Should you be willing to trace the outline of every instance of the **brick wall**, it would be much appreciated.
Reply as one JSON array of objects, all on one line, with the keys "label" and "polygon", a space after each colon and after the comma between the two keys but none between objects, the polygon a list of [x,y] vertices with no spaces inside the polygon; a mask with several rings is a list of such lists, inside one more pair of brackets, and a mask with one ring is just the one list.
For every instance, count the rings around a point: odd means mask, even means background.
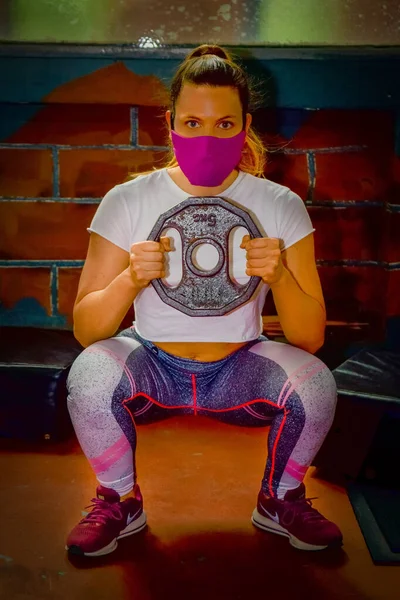
[{"label": "brick wall", "polygon": [[393,111],[352,110],[324,110],[312,111],[306,116],[295,111],[274,111],[264,119],[267,141],[287,142],[287,138],[282,140],[274,123],[279,122],[281,130],[285,131],[284,123],[287,119],[292,126],[295,118],[303,122],[291,138],[291,143],[281,152],[271,155],[267,173],[270,178],[288,185],[303,197],[316,230],[315,237],[317,262],[327,304],[328,318],[336,320],[368,322],[378,329],[384,326],[385,318],[400,314],[400,244],[398,240],[400,221],[400,200],[394,179],[394,152],[396,119]]},{"label": "brick wall", "polygon": [[165,158],[167,147],[154,145],[149,140],[144,144],[140,138],[147,135],[145,129],[139,134],[139,108],[134,106],[74,105],[41,106],[34,118],[0,146],[1,199],[0,206],[0,233],[2,324],[69,328],[72,324],[72,309],[81,270],[86,254],[89,236],[86,230],[103,195],[114,185],[124,180],[130,172],[150,168]]},{"label": "brick wall", "polygon": [[[0,324],[71,328],[73,304],[88,242],[87,228],[104,192],[125,179],[128,173],[161,164],[166,154],[166,134],[163,118],[165,94],[163,84],[152,83],[147,96],[142,79],[140,86],[132,86],[132,74],[118,66],[96,71],[103,93],[97,97],[93,90],[93,76],[81,77],[68,84],[75,93],[61,94],[59,87],[45,102],[26,104],[10,102],[1,106],[2,118],[11,124],[12,133],[3,138],[0,149]],[[400,162],[395,153],[396,122],[394,110],[336,109],[307,110],[303,108],[260,109],[255,116],[255,122],[270,150],[267,177],[289,186],[303,198],[316,228],[316,254],[330,320],[370,322],[379,329],[386,317],[400,314],[400,247],[398,239],[400,220]],[[274,310],[270,297],[264,314]],[[111,86],[109,95],[105,92],[107,84]]]}]

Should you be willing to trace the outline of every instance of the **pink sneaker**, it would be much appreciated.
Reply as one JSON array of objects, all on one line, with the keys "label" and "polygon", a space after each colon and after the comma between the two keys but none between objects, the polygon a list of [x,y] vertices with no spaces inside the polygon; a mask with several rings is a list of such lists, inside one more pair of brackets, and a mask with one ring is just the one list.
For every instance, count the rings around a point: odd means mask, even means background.
[{"label": "pink sneaker", "polygon": [[299,487],[286,493],[284,499],[280,500],[266,496],[261,490],[259,494],[257,506],[252,515],[252,521],[255,526],[263,530],[288,537],[291,545],[296,548],[303,550],[320,550],[330,547],[342,547],[343,541],[341,532],[335,524],[321,515],[316,509],[312,508],[312,498],[305,498],[305,487],[303,482]]},{"label": "pink sneaker", "polygon": [[119,493],[99,485],[96,491],[97,497],[92,499],[93,504],[87,507],[93,509],[73,529],[68,536],[65,549],[72,554],[88,556],[100,556],[113,552],[117,547],[117,540],[141,531],[146,525],[146,516],[143,510],[143,501],[139,486],[136,486],[135,498],[129,498],[121,503]]}]

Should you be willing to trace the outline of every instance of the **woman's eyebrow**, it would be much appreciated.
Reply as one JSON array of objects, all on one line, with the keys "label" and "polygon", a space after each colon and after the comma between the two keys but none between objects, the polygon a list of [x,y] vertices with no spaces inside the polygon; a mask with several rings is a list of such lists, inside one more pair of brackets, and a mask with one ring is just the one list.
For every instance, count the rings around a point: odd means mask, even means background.
[{"label": "woman's eyebrow", "polygon": [[225,116],[217,120],[221,120],[232,119],[234,119],[238,117],[235,115],[229,115]]},{"label": "woman's eyebrow", "polygon": [[[203,117],[191,115],[184,115],[183,119],[188,119],[203,120]],[[228,119],[234,119],[238,117],[235,115],[226,115],[228,116],[221,117],[216,120],[220,121]]]}]

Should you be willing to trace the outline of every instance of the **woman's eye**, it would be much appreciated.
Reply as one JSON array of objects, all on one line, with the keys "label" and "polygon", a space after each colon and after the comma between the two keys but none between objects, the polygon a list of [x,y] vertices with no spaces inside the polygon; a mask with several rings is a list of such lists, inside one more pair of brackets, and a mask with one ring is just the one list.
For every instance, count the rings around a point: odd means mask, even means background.
[{"label": "woman's eye", "polygon": [[196,128],[198,124],[198,122],[191,120],[192,121],[187,121],[186,125],[190,128]]},{"label": "woman's eye", "polygon": [[225,121],[220,123],[220,127],[223,129],[229,129],[233,127],[233,123],[228,121]]}]

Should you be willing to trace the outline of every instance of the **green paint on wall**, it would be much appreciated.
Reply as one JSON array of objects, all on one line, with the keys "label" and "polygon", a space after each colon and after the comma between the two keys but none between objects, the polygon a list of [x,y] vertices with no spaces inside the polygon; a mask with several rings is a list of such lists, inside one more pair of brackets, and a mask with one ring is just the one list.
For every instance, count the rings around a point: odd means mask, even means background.
[{"label": "green paint on wall", "polygon": [[338,4],[337,0],[324,0],[324,2],[317,2],[313,0],[302,0],[298,3],[291,0],[262,0],[260,8],[259,32],[258,39],[267,40],[269,44],[295,45],[336,44],[341,36],[341,17],[344,11]]},{"label": "green paint on wall", "polygon": [[94,42],[100,39],[106,39],[110,28],[113,0],[14,0],[11,4],[12,39],[16,41],[36,40],[48,42],[52,41],[67,40],[71,42]]},{"label": "green paint on wall", "polygon": [[49,316],[46,311],[35,298],[27,297],[21,299],[11,308],[6,308],[0,301],[0,326],[5,326],[22,327],[27,326],[60,329],[70,329],[67,323],[67,317],[62,315],[53,316]]}]

